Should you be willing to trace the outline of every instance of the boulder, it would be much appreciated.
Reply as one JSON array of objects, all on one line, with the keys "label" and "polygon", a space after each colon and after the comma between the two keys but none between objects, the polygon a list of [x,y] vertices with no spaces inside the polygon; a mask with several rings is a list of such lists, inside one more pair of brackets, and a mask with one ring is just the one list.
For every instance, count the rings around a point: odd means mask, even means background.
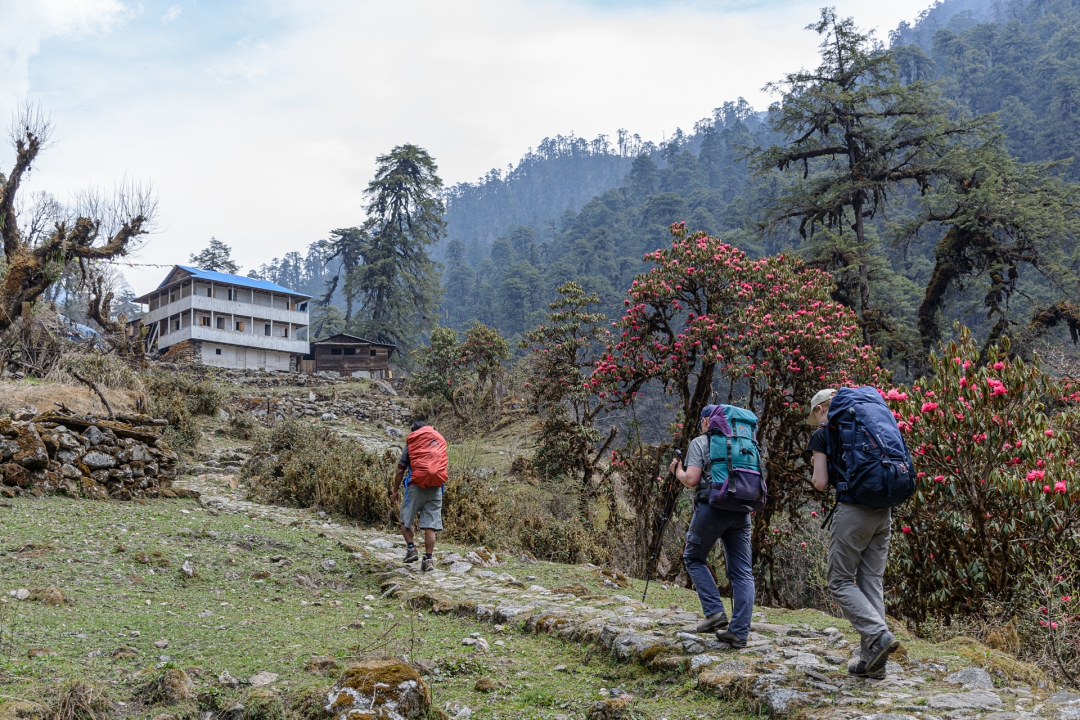
[{"label": "boulder", "polygon": [[416,718],[427,712],[431,705],[430,691],[416,670],[399,658],[375,657],[362,659],[348,667],[340,679],[332,686],[327,695],[326,713],[339,720],[348,720],[352,718],[369,718],[373,720],[395,720],[399,718]]},{"label": "boulder", "polygon": [[96,470],[112,468],[116,466],[117,462],[116,458],[106,453],[97,450],[86,453],[82,458],[82,463],[92,470]]},{"label": "boulder", "polygon": [[36,429],[31,423],[24,427],[15,440],[20,449],[12,455],[12,462],[30,470],[42,469],[49,465],[49,456],[47,450]]}]

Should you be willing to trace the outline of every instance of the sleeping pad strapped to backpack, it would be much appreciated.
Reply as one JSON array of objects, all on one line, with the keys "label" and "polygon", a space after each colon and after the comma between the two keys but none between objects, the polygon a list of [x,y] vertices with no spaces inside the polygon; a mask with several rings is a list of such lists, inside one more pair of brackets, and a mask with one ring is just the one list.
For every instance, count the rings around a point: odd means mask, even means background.
[{"label": "sleeping pad strapped to backpack", "polygon": [[[877,390],[871,387],[840,388],[831,400],[828,413],[827,452],[830,482],[836,483],[836,502],[881,509],[898,505],[912,496],[916,488],[915,475],[911,458],[894,416]],[[843,453],[845,469],[841,470],[832,460],[838,451]],[[834,435],[839,438],[840,448],[835,447]]]},{"label": "sleeping pad strapped to backpack", "polygon": [[719,405],[710,416],[708,430],[710,452],[711,480],[708,492],[708,503],[713,509],[746,512],[758,511],[765,505],[767,490],[762,471],[761,458],[757,442],[757,416],[749,410],[729,405]]}]

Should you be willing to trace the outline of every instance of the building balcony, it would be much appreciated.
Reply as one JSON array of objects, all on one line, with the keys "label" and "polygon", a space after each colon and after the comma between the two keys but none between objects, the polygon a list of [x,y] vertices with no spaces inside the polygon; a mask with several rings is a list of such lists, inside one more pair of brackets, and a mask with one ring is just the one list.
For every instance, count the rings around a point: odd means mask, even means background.
[{"label": "building balcony", "polygon": [[252,318],[256,321],[268,321],[296,326],[308,326],[310,317],[307,312],[288,310],[258,304],[194,295],[190,295],[145,314],[142,318],[143,324],[147,325],[176,315],[189,313],[193,310],[211,313],[224,316],[234,316],[240,319]]},{"label": "building balcony", "polygon": [[198,340],[236,346],[298,354],[308,354],[310,344],[305,340],[217,329],[209,327],[196,325],[183,327],[160,336],[157,343],[159,349],[163,350],[177,343],[188,340]]}]

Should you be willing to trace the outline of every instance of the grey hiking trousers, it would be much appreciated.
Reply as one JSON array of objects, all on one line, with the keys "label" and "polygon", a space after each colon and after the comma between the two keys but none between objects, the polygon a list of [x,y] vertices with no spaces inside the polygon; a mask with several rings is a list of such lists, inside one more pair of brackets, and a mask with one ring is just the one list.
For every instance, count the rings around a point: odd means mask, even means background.
[{"label": "grey hiking trousers", "polygon": [[891,510],[870,508],[858,505],[839,503],[832,521],[828,550],[828,584],[830,592],[845,617],[860,635],[862,653],[865,658],[868,649],[881,633],[888,630],[885,619],[883,581],[891,532]]}]

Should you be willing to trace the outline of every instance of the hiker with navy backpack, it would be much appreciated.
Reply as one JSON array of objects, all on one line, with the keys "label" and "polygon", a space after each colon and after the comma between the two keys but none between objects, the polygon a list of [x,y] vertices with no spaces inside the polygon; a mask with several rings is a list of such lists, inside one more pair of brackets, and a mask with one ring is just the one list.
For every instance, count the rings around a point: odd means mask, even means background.
[{"label": "hiker with navy backpack", "polygon": [[413,523],[418,517],[420,527],[425,533],[425,553],[421,566],[423,573],[434,569],[433,555],[437,531],[443,530],[441,514],[444,487],[448,477],[448,449],[446,441],[432,426],[417,420],[412,426],[398,462],[390,495],[392,504],[397,504],[399,497],[399,488],[403,486],[405,493],[400,510],[401,531],[407,545],[404,563],[414,562],[420,558],[414,543]]},{"label": "hiker with navy backpack", "polygon": [[[755,592],[752,564],[750,513],[764,506],[765,487],[756,439],[757,418],[751,411],[728,405],[707,405],[701,412],[699,420],[701,435],[690,442],[685,468],[680,458],[673,459],[670,468],[682,485],[695,492],[693,515],[687,531],[683,560],[700,600],[705,618],[694,630],[699,633],[716,632],[716,639],[737,648],[745,648],[749,633]],[[706,561],[718,539],[724,545],[726,573],[732,588],[732,615],[729,623],[714,577]]]},{"label": "hiker with navy backpack", "polygon": [[813,396],[808,423],[818,426],[810,438],[814,487],[824,493],[830,485],[835,488],[836,502],[825,523],[831,522],[828,550],[828,582],[830,593],[845,617],[860,635],[860,658],[848,673],[857,676],[883,680],[889,656],[901,645],[886,625],[883,584],[891,533],[891,508],[910,498],[915,492],[915,476],[910,455],[893,415],[876,389],[863,387],[821,390]]}]

